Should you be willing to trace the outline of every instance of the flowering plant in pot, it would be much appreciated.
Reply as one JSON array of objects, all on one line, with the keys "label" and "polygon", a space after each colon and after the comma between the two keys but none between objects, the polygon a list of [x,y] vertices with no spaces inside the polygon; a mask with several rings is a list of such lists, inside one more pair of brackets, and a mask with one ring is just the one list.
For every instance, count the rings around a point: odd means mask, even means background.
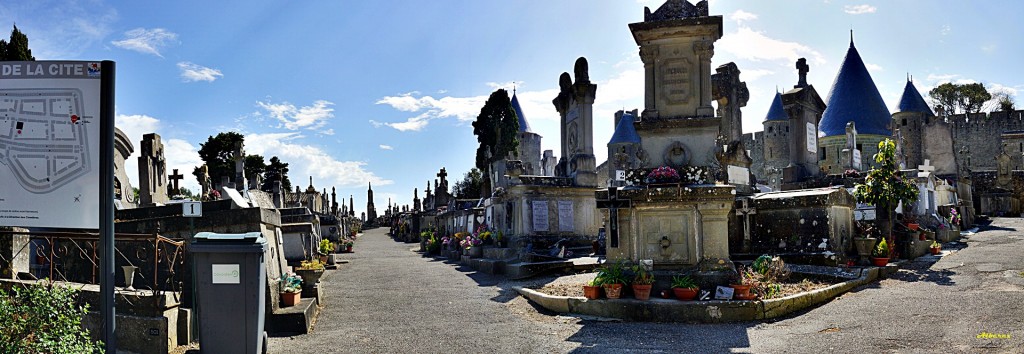
[{"label": "flowering plant in pot", "polygon": [[646,177],[645,182],[649,184],[654,183],[675,183],[680,181],[680,176],[678,172],[673,168],[668,166],[661,166],[651,171]]},{"label": "flowering plant in pot", "polygon": [[688,276],[673,276],[672,289],[675,297],[680,300],[693,300],[698,294],[699,287],[692,278]]},{"label": "flowering plant in pot", "polygon": [[930,251],[932,255],[937,255],[941,253],[941,248],[942,248],[941,244],[936,241],[933,241],[930,247]]},{"label": "flowering plant in pot", "polygon": [[319,257],[321,263],[327,263],[327,259],[329,254],[333,253],[334,249],[334,246],[330,240],[326,239],[322,239],[319,244],[318,250],[320,255]]},{"label": "flowering plant in pot", "polygon": [[583,286],[584,293],[584,297],[588,299],[598,299],[601,294],[601,289],[604,281],[600,275],[599,275]]},{"label": "flowering plant in pot", "polygon": [[285,278],[281,282],[281,298],[283,307],[287,307],[296,305],[301,297],[302,283],[302,277],[293,273],[288,273]]},{"label": "flowering plant in pot", "polygon": [[885,238],[883,238],[875,248],[873,252],[872,262],[876,266],[883,267],[888,264],[889,258],[890,260],[891,250]]},{"label": "flowering plant in pot", "polygon": [[634,278],[632,284],[632,288],[636,299],[645,301],[649,299],[652,287],[655,280],[654,276],[647,271],[642,265],[636,265],[632,267],[634,274]]},{"label": "flowering plant in pot", "polygon": [[610,299],[616,299],[620,298],[622,288],[627,281],[624,274],[624,265],[621,263],[610,263],[612,264],[607,264],[599,270],[598,277],[603,278],[602,287],[604,288],[606,296]]},{"label": "flowering plant in pot", "polygon": [[741,268],[739,272],[740,278],[738,284],[733,284],[729,285],[735,290],[734,298],[738,300],[753,300],[757,296],[749,292],[756,279],[756,272],[750,269]]}]

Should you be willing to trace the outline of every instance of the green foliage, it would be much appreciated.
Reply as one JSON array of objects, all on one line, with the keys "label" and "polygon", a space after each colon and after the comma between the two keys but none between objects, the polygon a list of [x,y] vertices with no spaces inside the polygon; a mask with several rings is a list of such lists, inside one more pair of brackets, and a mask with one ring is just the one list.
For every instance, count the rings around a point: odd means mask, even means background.
[{"label": "green foliage", "polygon": [[878,244],[875,248],[873,252],[873,256],[879,258],[885,258],[890,257],[890,248],[885,238],[883,238]]},{"label": "green foliage", "polygon": [[[263,156],[259,155],[247,155],[244,159],[244,174],[249,184],[255,183],[258,177],[263,178],[265,177],[264,173],[267,167]],[[258,188],[262,186],[254,186]]]},{"label": "green foliage", "polygon": [[655,280],[653,275],[646,271],[645,267],[638,265],[634,265],[632,268],[634,275],[633,284],[648,285],[653,284]]},{"label": "green foliage", "polygon": [[895,155],[896,151],[895,144],[892,140],[886,139],[878,144],[879,152],[873,156],[880,167],[873,167],[868,173],[863,184],[856,184],[854,195],[859,202],[872,204],[883,208],[890,213],[901,200],[906,205],[915,201],[918,194],[918,190],[912,179],[904,179],[897,167]]},{"label": "green foliage", "polygon": [[319,250],[320,254],[324,255],[328,255],[334,251],[334,247],[330,240],[324,239],[322,239],[319,244]]},{"label": "green foliage", "polygon": [[208,168],[208,172],[211,179],[215,184],[220,182],[222,177],[227,177],[233,181],[235,177],[235,166],[233,152],[237,143],[244,143],[244,136],[236,132],[227,132],[225,133],[219,133],[215,136],[209,136],[205,143],[200,143],[199,155]]},{"label": "green foliage", "polygon": [[289,293],[300,293],[302,288],[302,277],[293,273],[288,273],[285,278],[281,282],[282,292]]},{"label": "green foliage", "polygon": [[483,179],[484,181],[483,175],[480,169],[473,167],[466,173],[461,181],[455,182],[452,193],[457,199],[470,199],[482,197]]},{"label": "green foliage", "polygon": [[491,163],[507,156],[509,152],[515,153],[518,146],[517,134],[519,129],[519,122],[507,91],[503,89],[498,89],[491,94],[481,109],[480,113],[472,125],[479,144],[476,154],[476,167],[485,172],[489,172]]},{"label": "green foliage", "polygon": [[941,246],[941,244],[936,241],[933,241],[931,245],[930,244],[930,248],[940,248]]},{"label": "green foliage", "polygon": [[1006,112],[1011,112],[1015,110],[1015,102],[1012,95],[1005,91],[1000,91],[992,94],[994,105],[993,110],[1001,111]]},{"label": "green foliage", "polygon": [[951,83],[943,83],[929,91],[929,95],[936,104],[936,107],[942,111],[940,115],[948,116],[954,114],[961,113],[979,113],[985,102],[990,100],[993,97],[982,83],[957,84]]},{"label": "green foliage", "polygon": [[11,33],[9,41],[7,41],[0,39],[0,61],[34,61],[35,59],[32,55],[28,45],[28,37],[18,29],[15,24]]},{"label": "green foliage", "polygon": [[768,255],[762,255],[757,258],[752,264],[752,268],[757,272],[761,274],[766,274],[772,259],[772,257]]},{"label": "green foliage", "polygon": [[693,289],[698,288],[697,284],[691,277],[687,276],[673,276],[672,288],[689,288]]},{"label": "green foliage", "polygon": [[192,191],[184,187],[179,187],[178,191],[174,191],[172,187],[168,185],[168,195],[172,197],[179,196],[185,199],[198,200],[198,196],[194,195]]},{"label": "green foliage", "polygon": [[88,313],[88,305],[82,306],[73,305],[77,302],[77,289],[48,284],[31,284],[23,288],[16,284],[10,292],[0,289],[0,353],[103,353],[101,342],[92,342],[81,324],[82,317]]},{"label": "green foliage", "polygon": [[599,269],[597,277],[602,279],[602,285],[617,284],[627,284],[627,279],[625,275],[625,263],[617,262],[615,263],[609,263]]},{"label": "green foliage", "polygon": [[289,164],[281,161],[276,155],[270,158],[269,162],[266,166],[264,174],[265,179],[263,186],[259,187],[264,191],[269,192],[273,192],[273,181],[280,177],[281,180],[282,190],[291,191],[292,189],[291,183],[288,177],[289,167],[288,169]]}]

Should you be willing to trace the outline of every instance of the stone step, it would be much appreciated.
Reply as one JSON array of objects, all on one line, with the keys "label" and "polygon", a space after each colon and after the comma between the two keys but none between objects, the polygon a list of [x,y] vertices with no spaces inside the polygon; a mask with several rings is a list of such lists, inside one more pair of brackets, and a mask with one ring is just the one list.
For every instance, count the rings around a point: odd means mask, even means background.
[{"label": "stone step", "polygon": [[482,258],[480,259],[473,259],[473,268],[480,272],[493,275],[504,274],[504,268],[507,263],[503,260],[499,260]]},{"label": "stone step", "polygon": [[488,259],[505,260],[513,259],[517,257],[517,253],[514,249],[510,248],[483,248],[483,257]]},{"label": "stone step", "polygon": [[569,260],[562,260],[560,261],[536,262],[525,262],[506,264],[504,268],[504,273],[511,279],[521,279],[530,277],[554,270],[573,270],[573,262]]},{"label": "stone step", "polygon": [[266,327],[267,332],[271,334],[283,335],[294,334],[307,334],[312,328],[313,319],[318,315],[319,308],[317,305],[319,301],[317,298],[310,298],[302,297],[296,305],[291,307],[281,308],[276,311],[267,318]]}]

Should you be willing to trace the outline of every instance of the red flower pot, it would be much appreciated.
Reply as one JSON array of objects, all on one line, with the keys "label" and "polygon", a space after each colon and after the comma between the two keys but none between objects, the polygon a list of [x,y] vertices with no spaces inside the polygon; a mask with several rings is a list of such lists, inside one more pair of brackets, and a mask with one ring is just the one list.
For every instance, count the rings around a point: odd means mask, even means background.
[{"label": "red flower pot", "polygon": [[919,224],[915,223],[908,223],[907,226],[910,230],[918,230],[919,228]]},{"label": "red flower pot", "polygon": [[584,293],[584,297],[588,299],[596,299],[600,298],[601,292],[601,286],[595,286],[583,285]]},{"label": "red flower pot", "polygon": [[932,255],[937,255],[941,253],[941,247],[931,247],[930,250]]},{"label": "red flower pot", "polygon": [[617,284],[607,284],[603,285],[605,292],[606,297],[610,299],[620,299],[621,295],[623,284]]},{"label": "red flower pot", "polygon": [[695,299],[698,294],[698,288],[672,288],[673,292],[676,298],[680,300],[691,300]]},{"label": "red flower pot", "polygon": [[880,258],[876,257],[872,257],[872,261],[874,266],[883,267],[887,265],[889,261],[889,257]]},{"label": "red flower pot", "polygon": [[301,297],[301,293],[294,293],[282,292],[281,295],[282,307],[286,307],[295,306],[299,301]]},{"label": "red flower pot", "polygon": [[635,298],[639,300],[645,301],[649,299],[652,286],[651,284],[633,284],[632,287],[634,294]]},{"label": "red flower pot", "polygon": [[743,284],[734,284],[730,285],[734,290],[734,298],[738,300],[751,300],[757,297],[756,295],[749,293],[751,285]]}]

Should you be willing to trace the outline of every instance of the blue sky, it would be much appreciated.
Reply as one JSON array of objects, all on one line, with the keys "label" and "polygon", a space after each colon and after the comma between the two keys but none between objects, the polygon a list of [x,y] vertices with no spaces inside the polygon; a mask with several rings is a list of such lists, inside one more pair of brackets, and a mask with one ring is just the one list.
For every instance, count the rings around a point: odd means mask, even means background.
[{"label": "blue sky", "polygon": [[[379,212],[390,198],[411,205],[413,187],[422,190],[442,166],[447,168],[451,185],[473,165],[476,143],[470,124],[493,89],[515,87],[532,128],[544,137],[543,148],[558,151],[557,114],[550,102],[556,94],[559,73],[570,70],[577,56],[588,57],[591,79],[599,85],[595,105],[595,152],[603,162],[615,110],[641,108],[643,96],[642,67],[627,23],[642,21],[643,6],[660,7],[661,0],[381,1],[203,1],[148,2],[11,0],[0,3],[0,30],[5,36],[13,22],[29,36],[31,49],[38,60],[116,60],[118,125],[137,145],[143,133],[158,132],[164,139],[169,167],[188,172],[200,163],[196,152],[207,137],[228,130],[246,134],[247,152],[280,157],[291,164],[290,179],[305,187],[311,175],[318,189],[337,187],[340,196],[355,195],[357,212],[364,211],[366,183],[373,183]],[[724,37],[715,44],[714,66],[736,61],[752,95],[743,111],[745,132],[758,131],[776,89],[785,90],[796,83],[795,59],[806,56],[810,65],[809,82],[826,98],[849,43],[850,29],[854,30],[855,43],[886,103],[894,108],[909,73],[922,93],[942,82],[980,82],[1015,95],[1024,87],[1019,59],[1024,52],[1017,16],[1024,8],[1018,1],[963,2],[959,1],[710,1],[710,12],[724,17]],[[135,158],[129,157],[128,172],[137,186]],[[197,191],[199,185],[190,177],[184,185]]]}]

